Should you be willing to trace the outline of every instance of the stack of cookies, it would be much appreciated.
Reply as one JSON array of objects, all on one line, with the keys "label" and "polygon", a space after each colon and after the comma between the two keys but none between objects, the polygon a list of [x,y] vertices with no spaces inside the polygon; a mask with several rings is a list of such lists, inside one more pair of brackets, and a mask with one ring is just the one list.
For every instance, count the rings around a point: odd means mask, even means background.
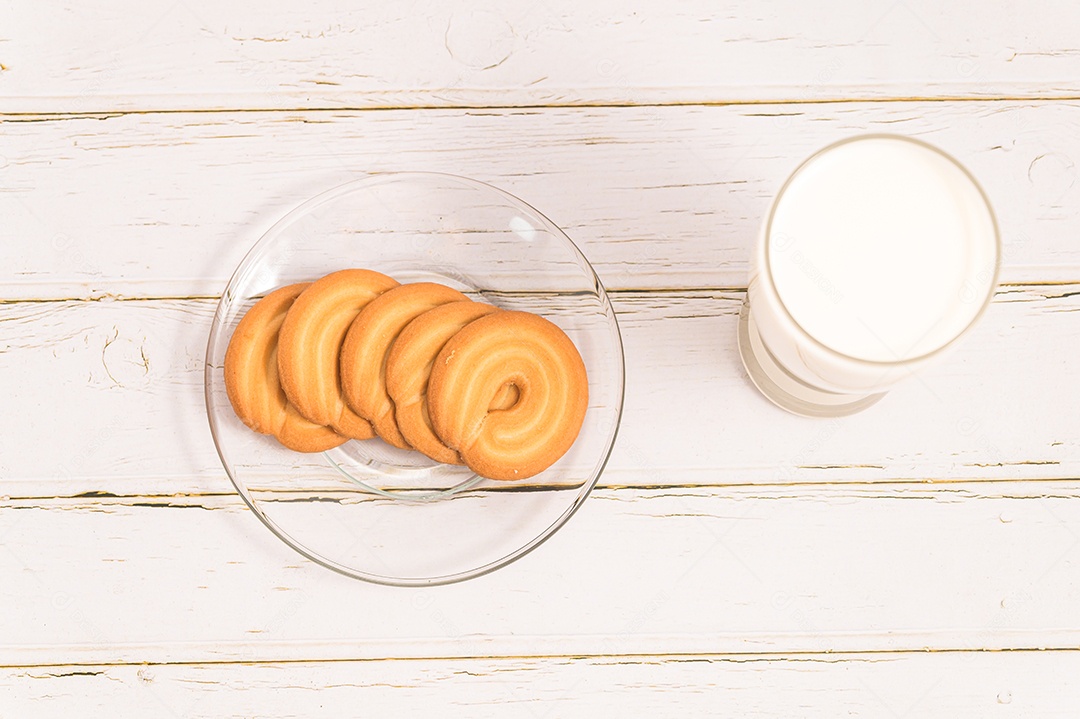
[{"label": "stack of cookies", "polygon": [[298,452],[321,452],[353,439],[364,440],[378,437],[397,448],[417,450],[439,462],[465,465],[483,477],[500,480],[526,479],[547,469],[570,449],[582,426],[589,398],[585,366],[573,342],[552,322],[531,313],[504,310],[472,300],[454,289],[435,283],[402,284],[374,270],[350,269],[332,273],[314,282],[289,285],[266,295],[247,312],[234,332],[226,354],[224,372],[227,394],[238,417],[252,430],[273,436],[283,445]]}]

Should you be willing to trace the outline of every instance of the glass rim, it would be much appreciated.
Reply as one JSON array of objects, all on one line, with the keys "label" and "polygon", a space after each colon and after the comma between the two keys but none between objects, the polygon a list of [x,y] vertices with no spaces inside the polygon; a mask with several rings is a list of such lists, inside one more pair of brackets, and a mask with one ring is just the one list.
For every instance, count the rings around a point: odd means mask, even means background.
[{"label": "glass rim", "polygon": [[[970,331],[985,313],[996,293],[1000,276],[1002,249],[1000,230],[993,208],[983,187],[969,170],[949,153],[921,139],[893,133],[867,133],[844,138],[824,146],[802,161],[787,177],[772,201],[764,227],[764,273],[776,297],[777,303],[785,316],[805,339],[817,348],[836,358],[878,367],[901,367],[911,365],[933,357],[944,352]],[[825,154],[845,145],[871,139],[881,139],[905,142],[928,150],[941,157],[955,167],[969,180],[981,199],[990,218],[993,234],[994,263],[988,290],[979,307],[967,324],[944,344],[920,355],[897,360],[873,360],[857,357],[831,347],[808,332],[795,318],[785,303],[778,290],[771,267],[770,248],[774,215],[791,183],[810,164]]]}]

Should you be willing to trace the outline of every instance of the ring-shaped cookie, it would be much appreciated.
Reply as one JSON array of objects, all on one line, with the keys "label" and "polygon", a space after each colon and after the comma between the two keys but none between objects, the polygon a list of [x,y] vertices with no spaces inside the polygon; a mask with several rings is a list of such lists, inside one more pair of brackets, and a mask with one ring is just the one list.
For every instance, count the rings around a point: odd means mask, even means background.
[{"label": "ring-shaped cookie", "polygon": [[387,291],[369,303],[354,319],[342,345],[340,359],[341,385],[346,402],[356,413],[370,421],[379,437],[393,446],[408,450],[412,446],[402,434],[395,420],[394,405],[386,387],[387,359],[391,346],[406,325],[419,316],[440,305],[469,300],[462,292],[437,283],[423,282],[402,285]]},{"label": "ring-shaped cookie", "polygon": [[236,414],[245,425],[259,433],[273,435],[287,448],[301,452],[320,452],[340,445],[348,440],[327,426],[314,423],[304,418],[288,400],[280,385],[277,360],[279,330],[296,297],[308,287],[308,282],[284,287],[269,293],[248,310],[234,331],[226,352],[224,364],[224,380],[227,394]]},{"label": "ring-shaped cookie", "polygon": [[341,389],[339,375],[339,358],[345,337],[352,322],[363,308],[382,293],[400,285],[390,277],[370,270],[350,269],[332,273],[316,281],[296,298],[281,327],[279,340],[278,359],[281,383],[286,395],[299,412],[313,422],[330,426],[341,435],[356,439],[369,439],[375,436],[370,423],[347,406]]},{"label": "ring-shaped cookie", "polygon": [[[577,348],[560,328],[544,318],[524,312],[502,311],[476,319],[448,340],[436,358],[428,384],[427,396],[432,426],[445,445],[457,450],[465,464],[480,476],[498,480],[524,479],[539,474],[561,458],[577,439],[588,407],[588,384],[585,366]],[[506,410],[490,410],[492,401],[508,382],[519,391],[518,401]]]},{"label": "ring-shaped cookie", "polygon": [[396,423],[406,441],[431,459],[448,464],[462,464],[458,453],[444,444],[435,433],[431,425],[426,394],[429,379],[436,357],[448,340],[472,321],[498,311],[495,306],[466,300],[442,305],[419,315],[403,329],[391,347],[386,364],[386,389],[394,403]]}]

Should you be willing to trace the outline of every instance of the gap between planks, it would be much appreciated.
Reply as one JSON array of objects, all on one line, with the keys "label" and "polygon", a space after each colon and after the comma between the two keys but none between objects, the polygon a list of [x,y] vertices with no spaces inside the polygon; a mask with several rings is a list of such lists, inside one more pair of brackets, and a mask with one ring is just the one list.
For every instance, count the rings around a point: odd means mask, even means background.
[{"label": "gap between planks", "polygon": [[[1054,646],[981,648],[952,647],[916,649],[846,649],[834,651],[805,650],[771,651],[682,652],[678,651],[638,652],[634,651],[603,653],[573,652],[489,654],[473,653],[434,653],[427,655],[348,656],[344,655],[318,657],[292,656],[249,658],[197,658],[138,660],[75,660],[7,663],[0,661],[0,670],[60,667],[189,666],[253,666],[274,664],[457,661],[521,661],[538,660],[605,661],[628,664],[645,663],[657,660],[672,662],[726,662],[739,663],[784,661],[830,663],[858,661],[882,661],[914,655],[1013,654],[1051,652],[1069,653],[1080,652],[1080,644],[1063,644]],[[72,655],[100,649],[81,645],[72,646],[16,647],[18,651],[40,651],[68,653]],[[161,645],[118,645],[114,647],[133,652],[161,652]],[[291,642],[286,647],[291,650],[309,644],[305,642]],[[328,647],[333,643],[319,642],[310,646]],[[223,643],[215,643],[214,648],[221,648]],[[0,655],[7,649],[0,645]]]},{"label": "gap between planks", "polygon": [[[898,499],[931,500],[943,498],[986,499],[1040,499],[1055,498],[1080,499],[1080,477],[1000,478],[980,479],[961,478],[931,479],[888,478],[879,480],[852,481],[808,480],[780,481],[767,484],[759,482],[730,482],[648,485],[609,483],[599,482],[590,493],[619,492],[707,493],[719,490],[728,490],[739,493],[738,499],[759,500],[825,497],[888,500]],[[0,494],[0,509],[22,503],[23,508],[43,508],[30,502],[66,502],[77,508],[87,501],[96,506],[116,506],[218,509],[241,508],[245,506],[236,492],[131,493],[89,491],[71,494],[31,495]],[[488,488],[486,492],[536,491],[539,487],[537,486]],[[991,491],[975,491],[984,487]],[[1012,484],[1014,491],[1005,491]]]},{"label": "gap between planks", "polygon": [[[723,662],[740,663],[763,662],[798,662],[837,663],[857,661],[887,661],[906,655],[927,654],[1012,654],[1050,652],[1080,652],[1080,645],[1066,645],[1038,647],[967,648],[955,647],[916,649],[857,649],[833,651],[807,650],[781,651],[671,652],[558,652],[491,654],[469,653],[444,653],[374,656],[322,656],[252,657],[248,659],[209,659],[81,661],[77,659],[58,662],[0,662],[0,669],[23,669],[57,667],[169,666],[251,666],[273,664],[292,664],[374,662],[513,661],[555,660],[578,661],[609,661],[620,664],[636,664],[659,660],[669,662]],[[101,648],[78,646],[29,648],[33,651],[59,652],[74,656],[84,651],[96,651]],[[121,647],[128,651],[162,651],[159,645]],[[310,647],[327,648],[327,642],[312,642]],[[299,641],[287,648],[296,650]],[[215,648],[226,646],[217,641]],[[25,652],[28,648],[15,648]],[[861,657],[875,657],[868,660]]]},{"label": "gap between planks", "polygon": [[[654,99],[635,102],[620,98],[575,100],[569,93],[550,91],[551,96],[566,98],[562,100],[515,101],[499,102],[498,96],[513,90],[473,90],[466,93],[486,96],[484,102],[381,102],[373,100],[365,104],[329,102],[307,106],[292,104],[267,104],[199,106],[195,101],[203,96],[172,96],[158,98],[156,106],[124,109],[133,102],[129,97],[101,97],[102,109],[70,111],[46,109],[49,104],[59,107],[88,104],[85,97],[7,98],[0,106],[0,121],[44,121],[83,118],[103,119],[128,115],[203,113],[328,112],[360,112],[446,110],[501,110],[596,109],[674,107],[804,106],[809,105],[913,103],[1077,102],[1080,96],[1074,92],[1005,93],[985,96],[946,93],[940,94],[875,96],[871,94],[812,97],[796,94],[778,94],[774,97],[715,99],[694,98],[686,99]],[[2,109],[11,106],[35,108],[10,110]]]},{"label": "gap between planks", "polygon": [[[30,298],[0,298],[0,306],[7,305],[63,303],[78,302],[175,302],[198,301],[219,301],[223,295],[194,294],[190,295],[125,295],[105,293],[81,296]],[[635,295],[671,295],[675,296],[716,293],[746,294],[747,286],[695,286],[693,287],[655,287],[633,288],[623,287],[605,290],[607,295],[614,298]],[[995,297],[1004,290],[1031,287],[1056,287],[1078,285],[1078,280],[1052,280],[1040,281],[1026,281],[1004,282],[997,285]]]}]

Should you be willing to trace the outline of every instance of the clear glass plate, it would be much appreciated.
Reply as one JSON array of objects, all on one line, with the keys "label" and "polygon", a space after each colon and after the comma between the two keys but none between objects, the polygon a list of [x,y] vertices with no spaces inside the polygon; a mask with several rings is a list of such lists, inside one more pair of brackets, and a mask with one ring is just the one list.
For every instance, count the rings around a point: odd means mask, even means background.
[{"label": "clear glass plate", "polygon": [[[585,500],[606,464],[617,433],[622,408],[624,377],[622,343],[615,315],[601,282],[574,243],[548,219],[514,196],[475,180],[437,173],[376,174],[330,190],[302,204],[271,228],[254,246],[232,276],[216,311],[207,349],[205,393],[210,426],[223,465],[243,499],[272,532],[303,555],[343,574],[374,582],[399,585],[430,585],[459,581],[494,570],[526,554],[558,530]],[[417,452],[398,450],[378,440],[355,441],[321,454],[297,454],[248,429],[236,417],[226,395],[222,370],[229,339],[246,310],[271,290],[347,268],[376,269],[402,282],[435,281],[459,289],[478,301],[539,314],[559,325],[577,345],[588,371],[590,403],[580,435],[568,454],[544,473],[522,482],[499,482],[478,477],[465,468],[436,464]]]}]

